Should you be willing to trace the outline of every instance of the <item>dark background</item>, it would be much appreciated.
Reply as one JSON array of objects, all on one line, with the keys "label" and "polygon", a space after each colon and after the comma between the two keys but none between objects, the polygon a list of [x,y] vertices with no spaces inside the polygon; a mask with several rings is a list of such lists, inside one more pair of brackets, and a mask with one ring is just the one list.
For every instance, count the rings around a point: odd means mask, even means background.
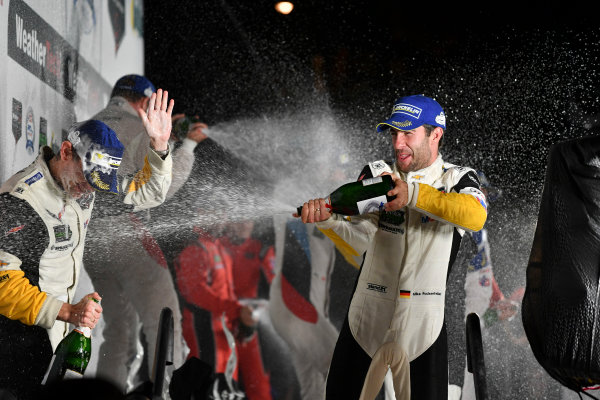
[{"label": "dark background", "polygon": [[[272,1],[208,1],[145,2],[146,73],[157,86],[167,88],[176,100],[176,112],[197,113],[210,124],[239,118],[254,117],[304,106],[320,95],[338,114],[339,118],[368,133],[376,121],[388,114],[394,99],[403,94],[423,93],[436,98],[445,109],[448,117],[448,150],[456,163],[464,163],[483,169],[497,181],[508,169],[526,161],[528,170],[535,170],[533,176],[525,171],[506,180],[520,186],[528,185],[532,178],[539,185],[548,145],[564,138],[582,136],[586,118],[598,112],[598,62],[599,24],[591,10],[592,6],[577,2],[509,1],[472,5],[458,5],[454,2],[403,2],[388,0],[331,1],[301,0],[289,16],[275,13]],[[464,155],[463,146],[468,144],[475,153]]]},{"label": "dark background", "polygon": [[[436,98],[444,108],[449,121],[442,152],[450,162],[483,170],[493,185],[502,190],[502,198],[491,204],[487,221],[495,276],[506,296],[525,284],[525,272],[536,222],[548,151],[553,143],[597,133],[600,110],[600,26],[590,2],[535,1],[470,2],[460,6],[459,2],[374,0],[342,1],[298,0],[291,15],[276,14],[272,1],[207,0],[203,1],[145,1],[146,75],[159,87],[167,88],[176,102],[175,111],[200,115],[209,125],[230,121],[266,119],[287,113],[313,114],[317,108],[328,108],[347,135],[346,141],[361,150],[359,164],[389,156],[382,149],[390,144],[373,133],[375,124],[388,115],[397,96],[421,93]],[[487,373],[506,398],[542,398],[538,388],[549,387],[556,399],[557,388],[548,384],[526,347],[519,347],[513,339],[522,334],[519,315],[508,327],[495,328],[488,354],[495,358]],[[465,267],[475,252],[467,237],[448,280],[447,313],[450,347],[451,376],[464,365],[464,351],[452,352],[452,343],[465,342],[462,328]],[[354,279],[336,268],[334,275],[338,293],[347,293],[333,298],[336,323],[347,307],[349,288],[339,283]],[[240,125],[238,134],[248,135],[248,147],[259,145]],[[517,377],[507,375],[519,361],[524,366]],[[206,176],[206,164],[195,173]]]},{"label": "dark background", "polygon": [[[342,1],[299,0],[289,16],[275,13],[274,2],[262,0],[244,1],[207,0],[203,1],[145,1],[146,75],[159,87],[167,88],[176,100],[175,112],[196,113],[209,125],[246,118],[265,118],[287,112],[313,112],[317,108],[328,107],[364,156],[362,163],[389,156],[371,143],[388,141],[374,134],[374,125],[388,115],[394,100],[401,95],[420,93],[436,98],[446,111],[448,127],[442,152],[447,160],[483,170],[491,182],[503,190],[503,199],[494,207],[506,233],[535,223],[549,146],[559,141],[592,134],[600,111],[600,25],[589,2],[507,1],[460,5],[456,2],[372,0]],[[528,249],[528,241],[516,245]],[[258,145],[248,136],[249,146]],[[490,214],[490,228],[495,222]]]}]

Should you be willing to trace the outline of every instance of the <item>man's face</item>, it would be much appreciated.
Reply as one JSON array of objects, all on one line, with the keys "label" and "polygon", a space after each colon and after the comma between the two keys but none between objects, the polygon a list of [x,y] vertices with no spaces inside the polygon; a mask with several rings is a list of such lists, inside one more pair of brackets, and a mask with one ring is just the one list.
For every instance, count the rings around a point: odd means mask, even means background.
[{"label": "man's face", "polygon": [[402,131],[392,128],[390,128],[395,155],[395,160],[399,170],[406,173],[419,170],[428,166],[434,161],[437,154],[434,155],[432,142],[433,133],[428,137],[424,127],[422,126],[409,131]]},{"label": "man's face", "polygon": [[75,157],[69,160],[64,162],[63,168],[60,174],[60,184],[68,195],[74,199],[78,199],[84,195],[90,194],[94,191],[93,187],[89,184],[84,175],[82,165],[81,158]]}]

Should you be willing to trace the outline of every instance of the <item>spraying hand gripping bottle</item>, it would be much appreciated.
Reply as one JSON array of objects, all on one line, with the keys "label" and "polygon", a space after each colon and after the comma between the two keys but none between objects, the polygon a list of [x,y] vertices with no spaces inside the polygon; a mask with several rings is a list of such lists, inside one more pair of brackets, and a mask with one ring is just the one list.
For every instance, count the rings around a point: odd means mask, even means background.
[{"label": "spraying hand gripping bottle", "polygon": [[[349,183],[341,186],[331,193],[327,201],[327,207],[331,212],[349,216],[352,215],[364,214],[381,210],[384,204],[395,199],[395,196],[387,196],[388,192],[396,186],[391,175],[383,175],[377,177]],[[302,206],[297,208],[297,213],[300,217],[302,210]]]},{"label": "spraying hand gripping bottle", "polygon": [[172,130],[174,135],[180,140],[182,140],[186,138],[191,126],[196,123],[202,122],[202,120],[196,116],[184,116],[176,121],[173,126]]},{"label": "spraying hand gripping bottle", "polygon": [[[91,354],[91,328],[87,327],[76,327],[59,343],[55,351],[47,373],[43,380],[42,384],[46,385],[63,379],[82,378],[89,362]],[[98,300],[92,298],[92,300],[98,303]]]}]

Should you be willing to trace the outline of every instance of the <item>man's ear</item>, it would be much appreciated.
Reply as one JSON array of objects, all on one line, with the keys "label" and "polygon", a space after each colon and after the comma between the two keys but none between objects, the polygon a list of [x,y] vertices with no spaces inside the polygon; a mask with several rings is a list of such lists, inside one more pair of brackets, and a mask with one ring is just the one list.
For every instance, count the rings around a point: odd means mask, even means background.
[{"label": "man's ear", "polygon": [[69,161],[74,158],[74,149],[71,142],[67,141],[63,141],[61,145],[60,152],[60,158],[65,161]]},{"label": "man's ear", "polygon": [[439,143],[444,133],[443,129],[440,127],[435,127],[435,128],[432,132],[433,140]]}]

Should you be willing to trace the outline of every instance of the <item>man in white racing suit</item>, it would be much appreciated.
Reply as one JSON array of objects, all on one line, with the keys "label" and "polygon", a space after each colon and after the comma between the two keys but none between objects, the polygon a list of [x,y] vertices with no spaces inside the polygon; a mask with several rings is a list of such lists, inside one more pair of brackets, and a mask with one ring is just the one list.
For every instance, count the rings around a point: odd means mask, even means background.
[{"label": "man in white racing suit", "polygon": [[353,400],[359,398],[372,357],[386,343],[397,343],[410,361],[411,399],[447,400],[448,387],[447,345],[444,324],[444,302],[447,274],[458,250],[460,240],[465,231],[477,231],[483,228],[487,215],[486,199],[481,191],[476,172],[470,168],[461,167],[445,162],[438,150],[446,127],[445,112],[435,100],[421,95],[398,98],[389,119],[377,125],[377,131],[390,131],[396,159],[392,165],[381,161],[370,163],[362,172],[358,180],[389,174],[395,179],[395,188],[387,193],[396,198],[380,206],[380,211],[351,218],[329,213],[325,199],[310,200],[303,205],[301,218],[304,223],[317,223],[317,227],[339,246],[359,257],[364,256],[360,273],[346,319],[336,345],[327,380],[326,400]]},{"label": "man in white racing suit", "polygon": [[[100,300],[98,293],[90,293],[76,304],[72,304],[79,281],[86,234],[93,208],[96,192],[106,192],[118,200],[121,206],[134,205],[138,208],[154,204],[159,198],[150,191],[139,189],[130,190],[133,180],[119,179],[117,172],[123,152],[123,145],[109,127],[97,120],[90,120],[72,126],[57,155],[48,147],[44,147],[35,161],[5,182],[0,189],[0,234],[3,238],[0,245],[0,364],[5,367],[0,378],[0,397],[7,391],[20,399],[39,398],[40,385],[55,348],[68,331],[68,324],[94,328],[102,311],[102,307],[90,299]],[[158,137],[165,130],[169,134],[172,106],[167,110],[161,107],[162,102],[153,95],[147,115],[144,111],[144,124],[149,134]],[[152,166],[151,186],[166,189],[170,184],[170,162]]]},{"label": "man in white racing suit", "polygon": [[[97,374],[115,384],[123,391],[131,391],[137,384],[150,378],[161,310],[165,307],[172,309],[174,322],[174,353],[173,368],[177,368],[183,364],[186,349],[181,330],[181,311],[172,278],[161,251],[145,224],[149,217],[149,212],[114,212],[115,208],[110,206],[105,210],[106,202],[98,201],[96,206],[94,222],[90,227],[88,235],[88,251],[84,256],[84,265],[95,289],[103,295],[103,332],[104,340],[100,346]],[[125,148],[122,163],[118,171],[120,176],[128,176],[137,170],[148,171],[148,164],[156,156],[150,153],[151,138],[145,132],[140,114],[146,107],[155,87],[147,78],[139,75],[125,75],[115,82],[108,105],[93,117],[105,123],[113,129]],[[162,194],[162,200],[169,199],[187,180],[194,162],[193,152],[197,143],[206,137],[199,128],[206,128],[206,124],[196,123],[191,128],[195,136],[189,134],[175,150],[165,144],[163,156],[172,161],[172,183]],[[137,354],[138,320],[145,340],[146,369],[140,371],[139,382],[135,374],[139,371],[131,366],[142,359]],[[149,184],[140,180],[141,187]]]}]

